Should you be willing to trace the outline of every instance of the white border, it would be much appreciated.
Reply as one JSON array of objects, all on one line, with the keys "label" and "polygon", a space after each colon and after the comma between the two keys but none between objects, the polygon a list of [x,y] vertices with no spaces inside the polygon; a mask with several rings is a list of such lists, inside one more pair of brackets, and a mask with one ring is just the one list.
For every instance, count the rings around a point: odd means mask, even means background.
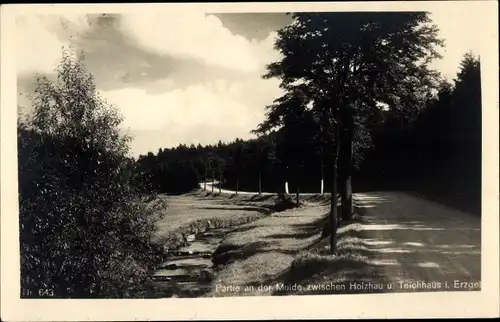
[{"label": "white border", "polygon": [[[1,157],[0,161],[1,173],[1,319],[8,321],[42,320],[46,321],[95,320],[153,320],[232,319],[358,318],[415,317],[490,317],[499,315],[499,233],[498,186],[498,6],[496,1],[392,2],[373,1],[348,3],[284,3],[170,4],[14,5],[1,5],[1,124],[0,141]],[[19,295],[19,265],[16,127],[17,110],[16,97],[16,74],[13,62],[12,44],[15,33],[13,18],[19,12],[55,13],[82,12],[95,13],[161,11],[248,12],[321,11],[425,11],[430,9],[474,13],[481,13],[484,33],[478,34],[483,45],[481,52],[483,121],[482,271],[482,291],[475,293],[423,293],[401,294],[281,297],[260,297],[138,300],[20,300]]]}]

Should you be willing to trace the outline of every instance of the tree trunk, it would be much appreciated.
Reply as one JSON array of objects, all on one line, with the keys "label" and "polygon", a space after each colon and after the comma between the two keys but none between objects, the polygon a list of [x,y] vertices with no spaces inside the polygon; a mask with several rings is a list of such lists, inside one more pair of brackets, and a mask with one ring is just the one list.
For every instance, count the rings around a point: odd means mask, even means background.
[{"label": "tree trunk", "polygon": [[354,212],[353,208],[352,189],[352,181],[350,176],[346,177],[345,176],[341,182],[340,181],[341,186],[340,190],[342,202],[342,220],[344,221],[348,221],[352,220],[352,216]]},{"label": "tree trunk", "polygon": [[300,199],[299,194],[300,196],[300,190],[298,186],[297,185],[296,198],[296,206],[299,207],[300,205]]},{"label": "tree trunk", "polygon": [[341,148],[340,159],[341,159],[340,166],[340,174],[339,178],[340,192],[342,203],[342,221],[348,221],[352,220],[353,210],[352,187],[352,163],[353,141],[353,136],[352,129],[349,129],[344,132],[344,136],[342,142],[343,144]]},{"label": "tree trunk", "polygon": [[236,178],[236,194],[238,194],[239,182],[238,175]]},{"label": "tree trunk", "polygon": [[206,184],[208,177],[208,165],[206,164],[205,172],[204,185],[204,191],[208,190],[206,188]]},{"label": "tree trunk", "polygon": [[335,124],[336,130],[335,140],[334,147],[335,145],[333,160],[332,183],[331,201],[330,218],[331,231],[330,236],[330,250],[331,254],[335,254],[337,245],[337,235],[338,217],[339,219],[337,208],[337,168],[340,145],[339,128],[338,124]]},{"label": "tree trunk", "polygon": [[[321,160],[321,183],[320,192],[322,196],[324,193],[324,166],[323,159],[322,159]],[[322,157],[321,155],[321,159]]]},{"label": "tree trunk", "polygon": [[213,170],[212,172],[212,183],[211,187],[212,185],[211,189],[212,193],[214,192],[215,176],[215,174]]},{"label": "tree trunk", "polygon": [[259,195],[263,194],[262,193],[261,182],[261,173],[259,170],[258,177],[258,183]]},{"label": "tree trunk", "polygon": [[296,196],[296,206],[299,207],[300,203],[300,186],[302,182],[302,167],[300,166],[298,166],[296,176],[297,185]]},{"label": "tree trunk", "polygon": [[221,194],[221,189],[222,181],[222,177],[219,177],[219,194]]}]

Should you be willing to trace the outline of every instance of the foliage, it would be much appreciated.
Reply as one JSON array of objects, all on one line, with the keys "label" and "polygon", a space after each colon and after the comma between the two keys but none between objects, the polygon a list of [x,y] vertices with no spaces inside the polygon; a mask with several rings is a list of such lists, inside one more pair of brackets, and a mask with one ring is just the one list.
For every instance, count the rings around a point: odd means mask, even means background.
[{"label": "foliage", "polygon": [[437,37],[437,30],[425,12],[352,12],[348,13],[293,13],[294,22],[279,31],[275,47],[283,56],[282,60],[269,64],[265,78],[278,77],[281,81],[281,86],[286,92],[284,96],[276,100],[274,104],[269,106],[266,120],[258,127],[257,132],[264,133],[275,127],[289,127],[286,121],[291,110],[295,109],[297,116],[305,122],[309,119],[297,115],[306,110],[310,110],[318,124],[315,130],[323,133],[318,135],[325,144],[323,151],[335,141],[333,128],[336,124],[346,130],[354,132],[354,160],[356,166],[361,162],[363,150],[371,146],[369,124],[380,111],[381,104],[389,107],[395,112],[413,116],[425,103],[431,90],[435,85],[437,74],[427,68],[427,64],[433,59],[439,56],[434,47],[442,43]]},{"label": "foliage", "polygon": [[[364,152],[364,158],[354,158],[358,163],[358,168],[353,174],[353,190],[358,191],[377,189],[409,189],[432,195],[450,193],[461,187],[463,193],[467,192],[471,198],[461,198],[471,204],[480,205],[480,194],[473,192],[472,185],[480,192],[481,146],[481,93],[479,60],[470,55],[465,55],[456,80],[453,84],[442,82],[439,86],[438,92],[421,107],[416,115],[401,113],[396,109],[379,110],[365,116],[364,125],[357,128],[357,141],[366,141],[354,147],[354,154]],[[256,139],[245,140],[237,139],[233,142],[202,146],[193,146],[180,145],[175,148],[163,150],[162,162],[173,162],[179,160],[192,165],[203,182],[209,159],[224,159],[226,163],[224,169],[225,187],[235,190],[238,177],[240,191],[258,191],[258,172],[262,170],[262,186],[264,191],[283,192],[285,179],[289,181],[292,192],[298,184],[301,192],[320,192],[322,143],[312,111],[299,104],[280,104],[268,111],[269,119],[276,116],[285,126],[277,130],[267,129],[267,133]],[[331,191],[331,168],[324,167],[325,191]],[[295,172],[292,166],[303,160],[304,166]],[[258,142],[269,147],[257,149]],[[327,164],[332,161],[327,155],[323,161]],[[370,146],[370,150],[362,151],[361,146]],[[211,172],[209,167],[208,178],[210,182]],[[258,152],[266,149],[269,154]],[[437,191],[430,191],[434,185]],[[276,113],[280,108],[283,112]]]},{"label": "foliage", "polygon": [[33,106],[34,110],[33,117],[26,123],[20,123],[18,132],[21,268],[21,285],[23,289],[32,291],[32,295],[38,295],[38,289],[53,289],[56,297],[121,297],[132,291],[146,276],[154,261],[150,238],[155,229],[154,209],[146,207],[142,199],[151,196],[145,186],[140,186],[134,174],[134,163],[128,156],[128,137],[120,135],[119,126],[121,118],[116,109],[101,99],[97,93],[91,76],[85,69],[81,59],[77,60],[65,52],[57,71],[57,79],[52,81],[45,77],[38,77]]},{"label": "foliage", "polygon": [[481,86],[479,59],[467,53],[463,58],[456,78],[452,83],[444,82],[440,85],[438,93],[421,111],[414,121],[409,122],[401,116],[392,114],[388,111],[383,114],[382,121],[372,133],[376,148],[368,152],[366,159],[357,175],[357,180],[370,183],[370,189],[407,189],[414,190],[456,207],[475,213],[480,213],[481,205]]},{"label": "foliage", "polygon": [[[161,192],[171,194],[178,194],[187,192],[199,187],[199,174],[195,163],[191,160],[181,158],[169,159],[169,150],[160,150],[157,155],[150,153],[146,156],[140,156],[137,162],[137,166],[138,176],[142,177],[144,182],[148,182],[153,190],[157,192]],[[187,154],[193,154],[188,151]]]}]

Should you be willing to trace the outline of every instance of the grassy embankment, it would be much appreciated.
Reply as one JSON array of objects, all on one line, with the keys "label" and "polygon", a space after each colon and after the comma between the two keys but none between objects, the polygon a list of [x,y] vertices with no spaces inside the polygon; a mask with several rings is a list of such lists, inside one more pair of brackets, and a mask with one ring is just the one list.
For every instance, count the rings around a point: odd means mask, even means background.
[{"label": "grassy embankment", "polygon": [[199,190],[184,195],[174,196],[159,195],[156,199],[148,203],[148,207],[153,207],[158,220],[156,224],[156,233],[152,240],[153,255],[148,269],[149,275],[141,284],[137,291],[132,292],[132,297],[143,298],[148,292],[148,285],[151,280],[151,275],[170,255],[174,255],[178,249],[188,244],[187,235],[202,233],[210,229],[227,228],[244,224],[266,217],[273,212],[296,206],[291,200],[277,195],[270,196],[248,195],[230,195],[226,194],[220,195]]},{"label": "grassy embankment", "polygon": [[[219,272],[213,283],[212,291],[207,296],[281,295],[294,294],[319,294],[356,292],[348,287],[350,281],[362,282],[364,280],[376,277],[381,280],[376,266],[372,265],[364,249],[362,230],[363,215],[358,207],[353,222],[343,224],[338,230],[338,253],[334,256],[329,254],[328,213],[328,197],[329,196],[309,196],[304,199],[304,206],[274,214],[245,225],[228,235],[213,257],[219,266]],[[345,289],[333,289],[335,285]]]},{"label": "grassy embankment", "polygon": [[165,214],[159,214],[162,218],[157,224],[157,233],[153,241],[154,245],[159,246],[165,254],[186,245],[186,236],[204,232],[209,229],[226,228],[245,224],[265,217],[273,212],[288,209],[296,205],[288,198],[276,195],[270,196],[248,195],[221,195],[200,190],[180,196],[167,197],[163,196],[158,197],[167,200],[168,206],[162,210]]}]

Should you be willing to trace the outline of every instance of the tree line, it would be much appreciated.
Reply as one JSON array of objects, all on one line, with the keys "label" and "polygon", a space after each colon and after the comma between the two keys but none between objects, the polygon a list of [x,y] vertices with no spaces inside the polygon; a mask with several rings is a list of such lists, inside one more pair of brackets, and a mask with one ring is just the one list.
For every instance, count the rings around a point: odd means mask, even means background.
[{"label": "tree line", "polygon": [[[349,221],[353,213],[353,174],[360,182],[367,177],[394,185],[398,178],[402,185],[420,177],[421,188],[432,187],[439,192],[446,179],[465,180],[464,187],[471,187],[471,182],[477,179],[477,172],[469,167],[478,165],[478,129],[480,125],[480,85],[477,77],[479,62],[469,55],[465,57],[455,85],[446,84],[438,72],[429,67],[432,61],[441,57],[436,50],[444,44],[438,37],[438,29],[426,12],[353,12],[349,13],[293,13],[293,23],[279,30],[275,48],[284,56],[281,60],[268,65],[264,78],[279,78],[285,94],[267,107],[266,118],[254,131],[259,137],[253,140],[195,148],[180,147],[138,159],[140,163],[157,162],[166,165],[171,156],[189,154],[189,158],[182,158],[182,166],[193,177],[206,178],[209,170],[220,180],[237,189],[257,185],[258,192],[264,188],[279,192],[284,181],[289,181],[297,189],[312,190],[319,177],[324,178],[332,195],[330,217],[332,229],[331,250],[336,248],[336,227],[341,220]],[[477,198],[475,193],[467,193],[467,198]],[[337,208],[337,194],[341,199],[341,207]]]},{"label": "tree line", "polygon": [[[353,191],[361,191],[387,189],[409,189],[433,195],[442,190],[449,194],[467,194],[467,202],[462,207],[469,211],[480,212],[481,139],[481,88],[479,59],[471,54],[464,54],[455,81],[442,81],[430,98],[412,117],[389,110],[381,109],[369,124],[370,128],[356,134],[357,140],[353,148]],[[137,168],[156,191],[174,194],[184,193],[200,187],[200,183],[213,181],[222,182],[221,188],[236,191],[267,192],[285,193],[285,182],[289,183],[290,192],[320,193],[323,179],[325,193],[331,192],[331,168],[326,166],[332,161],[321,159],[321,145],[312,115],[304,116],[305,110],[293,111],[289,114],[297,118],[296,128],[285,127],[249,140],[236,139],[231,142],[221,142],[211,145],[180,144],[176,147],[159,149],[157,153],[150,152],[137,158]],[[216,192],[220,185],[215,185]]]}]

